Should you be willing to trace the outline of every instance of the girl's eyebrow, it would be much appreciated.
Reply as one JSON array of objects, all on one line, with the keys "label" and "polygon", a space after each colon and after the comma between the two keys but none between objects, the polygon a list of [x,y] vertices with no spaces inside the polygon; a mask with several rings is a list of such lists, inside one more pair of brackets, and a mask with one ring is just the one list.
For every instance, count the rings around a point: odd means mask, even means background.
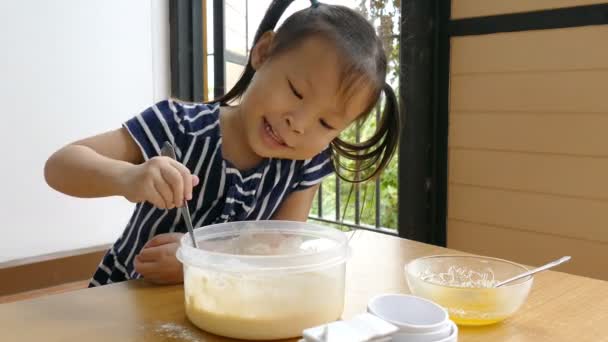
[{"label": "girl's eyebrow", "polygon": [[[344,104],[342,104],[335,107],[333,107],[330,111],[332,114],[332,116],[336,116],[340,118],[340,121],[346,122],[347,120],[347,114],[345,110],[346,109]],[[309,88],[310,89],[314,89],[312,80],[310,76],[306,77],[302,77]]]}]

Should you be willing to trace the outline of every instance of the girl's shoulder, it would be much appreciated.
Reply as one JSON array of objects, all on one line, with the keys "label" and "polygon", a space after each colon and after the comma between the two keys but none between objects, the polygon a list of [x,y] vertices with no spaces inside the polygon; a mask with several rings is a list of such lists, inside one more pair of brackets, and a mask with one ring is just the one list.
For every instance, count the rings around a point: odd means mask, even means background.
[{"label": "girl's shoulder", "polygon": [[197,113],[201,111],[211,111],[215,112],[219,110],[220,103],[208,102],[210,103],[196,102],[190,102],[184,101],[177,99],[170,98],[159,102],[160,105],[164,103],[173,110],[180,110],[189,113]]},{"label": "girl's shoulder", "polygon": [[140,147],[143,155],[146,160],[160,154],[160,147],[167,141],[173,143],[178,158],[182,157],[193,143],[195,141],[215,139],[220,139],[219,124],[219,104],[189,103],[169,99],[157,102],[122,124]]},{"label": "girl's shoulder", "polygon": [[194,103],[186,102],[174,99],[168,99],[159,102],[154,105],[152,109],[160,114],[166,122],[177,125],[183,132],[198,135],[208,131],[213,131],[219,128],[219,121],[220,103]]},{"label": "girl's shoulder", "polygon": [[327,176],[335,172],[331,147],[327,147],[327,148],[312,158],[298,162],[300,166],[296,175],[293,187],[294,190],[302,190],[317,184],[321,182]]}]

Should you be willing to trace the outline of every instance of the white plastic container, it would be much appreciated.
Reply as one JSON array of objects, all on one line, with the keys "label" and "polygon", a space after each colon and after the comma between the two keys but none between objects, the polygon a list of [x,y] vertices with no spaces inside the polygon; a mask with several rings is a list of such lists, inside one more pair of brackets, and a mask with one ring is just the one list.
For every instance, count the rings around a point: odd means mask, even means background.
[{"label": "white plastic container", "polygon": [[344,303],[345,264],[350,254],[346,234],[336,229],[300,222],[278,221],[246,221],[219,224],[196,229],[195,234],[200,249],[193,248],[189,234],[183,236],[177,256],[184,266],[184,285],[186,314],[191,322],[205,331],[232,338],[256,340],[282,339],[300,336],[304,329],[337,320],[342,314]]},{"label": "white plastic container", "polygon": [[[445,326],[449,325],[449,320],[447,311],[437,304],[431,301],[417,296],[402,294],[382,294],[371,299],[368,305],[368,312],[398,327],[401,333],[419,334],[436,332],[444,329]],[[444,336],[439,336],[441,338],[449,336],[449,330]]]}]

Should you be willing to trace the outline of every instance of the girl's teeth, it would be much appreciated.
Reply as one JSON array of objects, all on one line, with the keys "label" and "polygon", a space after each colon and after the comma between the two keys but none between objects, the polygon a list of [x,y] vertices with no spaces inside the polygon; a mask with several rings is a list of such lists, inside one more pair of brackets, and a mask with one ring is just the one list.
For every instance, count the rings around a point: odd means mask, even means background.
[{"label": "girl's teeth", "polygon": [[266,123],[265,127],[266,131],[272,136],[272,138],[280,144],[282,145],[284,144],[274,132],[268,123],[267,125]]}]

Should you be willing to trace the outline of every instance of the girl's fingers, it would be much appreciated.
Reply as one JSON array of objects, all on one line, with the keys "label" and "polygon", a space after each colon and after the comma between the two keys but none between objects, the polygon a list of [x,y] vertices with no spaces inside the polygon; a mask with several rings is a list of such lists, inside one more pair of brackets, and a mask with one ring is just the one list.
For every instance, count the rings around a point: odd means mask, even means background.
[{"label": "girl's fingers", "polygon": [[[193,186],[192,181],[192,176],[187,168],[182,164],[172,159],[171,164],[175,170],[179,173],[181,180],[182,187],[183,193],[183,197],[180,199],[192,200],[192,190]],[[181,202],[180,205],[181,207]]]},{"label": "girl's fingers", "polygon": [[136,256],[134,260],[134,267],[136,272],[140,274],[146,278],[146,276],[155,271],[158,269],[158,264],[155,262],[148,262],[142,261],[140,257]]},{"label": "girl's fingers", "polygon": [[170,233],[166,234],[161,234],[156,236],[150,240],[145,244],[144,249],[151,247],[153,247],[167,244],[177,242],[178,244],[180,240],[183,235],[182,233]]},{"label": "girl's fingers", "polygon": [[161,175],[163,179],[170,187],[172,191],[172,201],[176,206],[181,207],[184,197],[184,181],[180,172],[173,165],[174,160],[171,160],[171,166],[168,166],[161,168]]},{"label": "girl's fingers", "polygon": [[164,180],[160,174],[159,177],[155,180],[154,185],[154,189],[163,200],[165,204],[164,208],[170,209],[174,207],[173,201],[174,195],[173,197],[173,192],[171,188]]},{"label": "girl's fingers", "polygon": [[156,246],[158,247],[151,247],[142,249],[138,255],[137,258],[140,262],[154,262],[159,260],[163,257],[163,253],[164,253],[163,249],[164,248]]},{"label": "girl's fingers", "polygon": [[192,183],[193,187],[196,187],[199,183],[199,177],[195,175],[192,175]]},{"label": "girl's fingers", "polygon": [[148,187],[147,195],[145,196],[146,200],[158,208],[166,208],[166,204],[165,201],[160,193],[156,190],[156,186],[152,181]]}]

